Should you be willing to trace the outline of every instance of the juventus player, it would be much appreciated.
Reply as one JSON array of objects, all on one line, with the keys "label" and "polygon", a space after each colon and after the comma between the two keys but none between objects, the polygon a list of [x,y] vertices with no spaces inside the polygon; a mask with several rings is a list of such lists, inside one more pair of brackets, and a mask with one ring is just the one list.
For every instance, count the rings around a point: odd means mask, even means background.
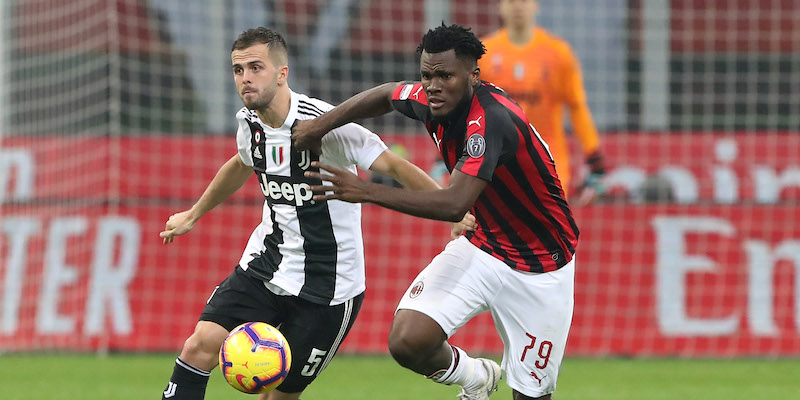
[{"label": "juventus player", "polygon": [[488,399],[500,380],[501,368],[492,360],[471,358],[461,349],[445,341],[473,316],[489,310],[504,344],[503,367],[515,399],[549,399],[554,391],[572,317],[574,284],[574,254],[579,232],[565,198],[547,144],[543,141],[517,103],[492,84],[481,81],[477,60],[486,52],[482,43],[467,28],[443,25],[425,33],[419,46],[421,82],[385,84],[358,94],[317,119],[296,125],[293,134],[296,146],[313,146],[326,132],[347,122],[387,113],[393,108],[409,117],[423,121],[451,174],[449,188],[412,193],[400,188],[379,188],[343,169],[314,162],[333,176],[308,171],[305,175],[334,183],[332,187],[315,185],[315,200],[337,199],[352,202],[370,202],[416,216],[455,222],[470,209],[477,221],[478,229],[454,240],[418,275],[399,303],[390,334],[389,351],[400,364],[440,383],[462,385],[461,399]]},{"label": "juventus player", "polygon": [[293,362],[287,378],[276,390],[261,395],[260,400],[297,400],[301,393],[329,363],[354,322],[364,297],[365,277],[360,211],[360,205],[336,201],[314,201],[310,186],[322,184],[320,178],[308,178],[303,175],[317,159],[355,173],[355,166],[390,176],[411,190],[433,190],[439,186],[420,169],[390,151],[376,135],[356,124],[347,124],[330,132],[321,143],[321,155],[295,149],[290,142],[290,128],[296,121],[313,119],[333,107],[329,104],[291,91],[287,83],[289,71],[286,44],[280,35],[266,27],[244,31],[234,43],[231,55],[234,81],[245,106],[236,115],[239,126],[237,134],[238,153],[224,164],[196,204],[191,209],[172,215],[160,235],[165,243],[171,243],[176,236],[189,232],[200,217],[234,193],[255,172],[266,200],[262,220],[253,233],[235,270],[215,289],[207,303],[193,334],[186,340],[162,399],[203,399],[210,371],[216,366],[221,345],[230,330],[246,321],[263,321],[278,327],[292,346]]}]

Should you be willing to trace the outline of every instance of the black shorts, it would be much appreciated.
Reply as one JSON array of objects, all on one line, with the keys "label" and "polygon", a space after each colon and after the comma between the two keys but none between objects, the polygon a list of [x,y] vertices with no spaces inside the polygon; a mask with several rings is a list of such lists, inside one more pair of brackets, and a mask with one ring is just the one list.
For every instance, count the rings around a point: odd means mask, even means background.
[{"label": "black shorts", "polygon": [[230,331],[242,323],[256,321],[265,322],[278,328],[287,339],[292,353],[292,361],[289,374],[277,389],[286,393],[302,392],[328,364],[351,328],[359,311],[364,297],[363,293],[341,304],[334,306],[316,304],[293,296],[277,295],[267,289],[261,280],[253,277],[237,266],[232,274],[227,277],[213,292],[200,316],[200,320],[214,322]]}]

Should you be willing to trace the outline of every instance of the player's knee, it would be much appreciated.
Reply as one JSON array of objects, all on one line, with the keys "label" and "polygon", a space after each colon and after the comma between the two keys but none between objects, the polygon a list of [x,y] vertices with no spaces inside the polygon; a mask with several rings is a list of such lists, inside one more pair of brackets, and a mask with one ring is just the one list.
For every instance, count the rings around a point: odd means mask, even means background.
[{"label": "player's knee", "polygon": [[395,340],[390,340],[389,345],[389,349],[390,353],[396,362],[402,366],[408,368],[413,369],[419,362],[420,354],[414,351],[414,347],[409,343],[400,338]]},{"label": "player's knee", "polygon": [[195,331],[185,342],[181,353],[180,358],[191,365],[206,370],[213,369],[217,362],[219,350],[222,342],[199,331]]},{"label": "player's knee", "polygon": [[202,335],[195,331],[184,343],[183,348],[181,353],[181,357],[184,358],[184,356],[189,357],[195,358],[203,356],[210,352],[208,349],[209,345],[208,341],[203,338]]},{"label": "player's knee", "polygon": [[388,346],[390,353],[395,360],[401,365],[408,368],[412,368],[430,357],[433,351],[438,347],[439,343],[436,343],[427,336],[418,332],[399,332],[394,330],[390,333]]},{"label": "player's knee", "polygon": [[428,317],[416,312],[410,312],[406,310],[400,310],[396,315],[389,336],[389,349],[391,354],[401,365],[414,364],[431,357],[439,350],[446,337],[438,326]]}]

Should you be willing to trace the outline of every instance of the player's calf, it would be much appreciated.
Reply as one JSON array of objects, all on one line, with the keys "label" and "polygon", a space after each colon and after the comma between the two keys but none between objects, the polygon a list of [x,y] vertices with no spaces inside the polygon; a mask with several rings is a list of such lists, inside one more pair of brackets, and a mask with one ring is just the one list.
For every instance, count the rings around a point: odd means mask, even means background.
[{"label": "player's calf", "polygon": [[210,371],[201,370],[190,365],[178,358],[176,360],[172,375],[166,387],[162,393],[161,400],[200,400],[204,399],[207,383],[210,375]]},{"label": "player's calf", "polygon": [[208,380],[212,369],[218,364],[219,350],[228,332],[225,328],[215,323],[200,320],[196,326],[194,333],[186,340],[180,355],[176,360],[171,378],[162,394],[162,400],[200,400],[204,398]]}]

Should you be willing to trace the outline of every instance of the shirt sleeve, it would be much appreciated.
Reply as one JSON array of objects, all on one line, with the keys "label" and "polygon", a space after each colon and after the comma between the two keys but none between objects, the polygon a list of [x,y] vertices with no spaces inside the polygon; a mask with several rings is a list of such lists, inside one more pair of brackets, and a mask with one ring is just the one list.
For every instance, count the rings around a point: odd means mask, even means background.
[{"label": "shirt sleeve", "polygon": [[431,118],[431,116],[426,95],[421,83],[407,82],[396,87],[392,95],[392,106],[398,111],[408,117],[424,122],[428,122]]},{"label": "shirt sleeve", "polygon": [[251,134],[250,127],[245,119],[246,111],[243,107],[236,115],[238,126],[236,138],[238,151],[239,156],[244,164],[251,167],[255,164],[253,164],[251,149],[252,150]]},{"label": "shirt sleeve", "polygon": [[325,157],[332,160],[336,160],[342,165],[356,165],[361,169],[366,170],[370,168],[372,164],[387,148],[383,141],[375,134],[367,129],[355,123],[350,123],[333,130],[323,137],[322,142],[322,150]]}]

